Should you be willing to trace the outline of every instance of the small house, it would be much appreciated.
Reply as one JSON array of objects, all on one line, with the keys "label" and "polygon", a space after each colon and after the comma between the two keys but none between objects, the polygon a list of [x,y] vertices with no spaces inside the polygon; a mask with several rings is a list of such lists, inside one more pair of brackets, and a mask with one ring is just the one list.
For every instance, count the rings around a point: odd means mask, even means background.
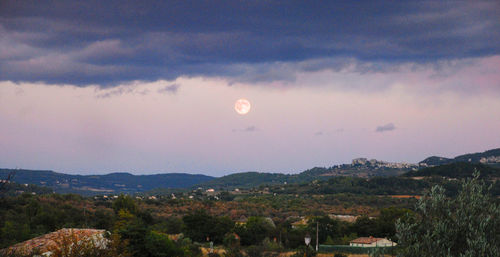
[{"label": "small house", "polygon": [[386,238],[376,238],[371,236],[369,237],[361,237],[350,241],[350,246],[361,247],[385,247],[396,246],[397,244],[391,241]]}]

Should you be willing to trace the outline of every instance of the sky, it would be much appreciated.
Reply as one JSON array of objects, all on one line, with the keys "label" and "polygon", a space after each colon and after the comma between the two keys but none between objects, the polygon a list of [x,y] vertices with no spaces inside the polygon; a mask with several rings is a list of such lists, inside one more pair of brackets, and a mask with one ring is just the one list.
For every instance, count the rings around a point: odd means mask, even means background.
[{"label": "sky", "polygon": [[[296,173],[316,166],[325,167],[350,162],[354,158],[363,157],[395,162],[416,163],[432,155],[448,157],[500,147],[500,1],[150,1],[25,1],[3,0],[0,4],[0,168],[46,169],[73,174],[100,174],[125,171],[135,174],[178,172],[206,174],[216,176],[245,171]],[[234,104],[240,98],[248,99],[252,107],[245,116],[234,111]]]}]

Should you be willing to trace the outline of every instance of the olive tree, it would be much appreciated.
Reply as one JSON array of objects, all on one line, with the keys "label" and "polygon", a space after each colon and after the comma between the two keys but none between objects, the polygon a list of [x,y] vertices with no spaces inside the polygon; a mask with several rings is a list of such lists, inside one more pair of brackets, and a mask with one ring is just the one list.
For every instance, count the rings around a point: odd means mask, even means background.
[{"label": "olive tree", "polygon": [[489,189],[479,178],[479,173],[475,172],[472,179],[462,180],[461,185],[461,190],[455,198],[446,197],[444,189],[440,186],[434,186],[429,193],[420,199],[416,206],[415,215],[409,215],[404,219],[398,219],[396,226],[399,243],[402,248],[401,256],[465,256],[469,257],[478,256],[500,256],[500,207],[488,193]]}]

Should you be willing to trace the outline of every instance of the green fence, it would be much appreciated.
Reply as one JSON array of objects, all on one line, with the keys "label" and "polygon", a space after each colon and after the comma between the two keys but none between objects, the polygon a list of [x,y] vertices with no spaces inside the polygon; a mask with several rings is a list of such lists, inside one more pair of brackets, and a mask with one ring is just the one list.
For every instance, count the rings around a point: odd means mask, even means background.
[{"label": "green fence", "polygon": [[319,252],[326,253],[338,252],[341,253],[362,254],[368,254],[375,250],[377,248],[383,248],[384,253],[389,253],[396,247],[357,247],[345,245],[319,245]]}]

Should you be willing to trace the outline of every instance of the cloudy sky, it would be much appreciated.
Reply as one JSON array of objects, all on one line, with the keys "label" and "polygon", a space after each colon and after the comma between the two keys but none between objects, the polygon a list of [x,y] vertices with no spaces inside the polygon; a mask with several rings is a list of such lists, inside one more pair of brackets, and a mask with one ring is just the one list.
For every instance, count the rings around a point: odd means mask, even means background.
[{"label": "cloudy sky", "polygon": [[[27,1],[1,0],[0,5],[0,168],[52,169],[59,172],[88,174],[127,171],[135,174],[169,172],[201,173],[218,176],[239,171],[256,171],[295,173],[313,167],[349,163],[352,158],[363,157],[394,161],[417,162],[431,155],[452,156],[500,147],[500,2],[493,1],[290,1]],[[242,97],[248,99],[253,107],[247,115],[235,113],[234,102]]]}]

